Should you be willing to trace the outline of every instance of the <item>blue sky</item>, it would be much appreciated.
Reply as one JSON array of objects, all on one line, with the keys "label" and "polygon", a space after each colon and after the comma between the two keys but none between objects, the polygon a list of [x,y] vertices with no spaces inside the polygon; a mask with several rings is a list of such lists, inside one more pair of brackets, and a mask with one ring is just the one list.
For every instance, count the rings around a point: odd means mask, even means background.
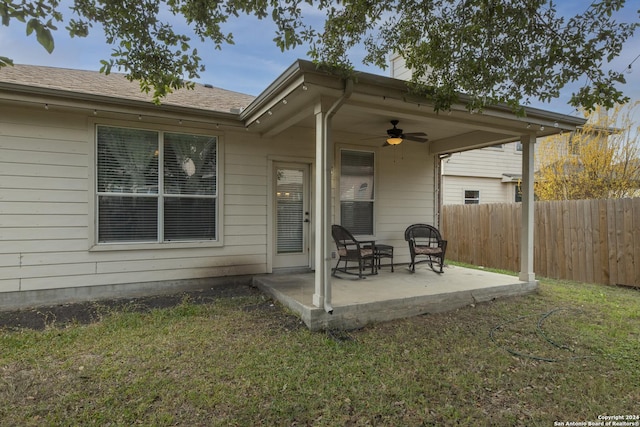
[{"label": "blue sky", "polygon": [[[234,33],[236,45],[225,45],[222,50],[215,50],[212,43],[198,46],[198,51],[206,67],[199,81],[223,88],[257,96],[298,58],[306,58],[307,47],[300,47],[294,50],[282,52],[273,42],[274,26],[269,20],[261,21],[251,17],[242,17],[230,22],[224,30]],[[61,25],[62,30],[54,34],[56,45],[54,52],[50,55],[38,44],[33,33],[30,37],[25,36],[24,24],[14,20],[9,27],[0,26],[0,55],[12,58],[15,63],[92,70],[98,70],[100,66],[99,59],[108,59],[112,48],[105,43],[101,32],[95,29],[88,38],[70,38]],[[632,73],[625,74],[628,83],[622,89],[633,100],[640,100],[640,31],[634,38],[626,43],[622,55],[610,65],[614,70],[625,70],[633,60]],[[575,110],[567,104],[571,92],[570,88],[562,92],[560,99],[550,103],[539,103],[532,106],[564,114],[575,115]],[[353,50],[351,59],[357,69],[382,75],[388,75],[389,71],[361,65],[361,59],[364,55],[363,51]],[[585,0],[564,0],[559,6],[568,13],[582,12],[589,2]],[[625,17],[637,20],[640,7],[640,0],[629,0],[625,9]],[[316,11],[308,10],[314,19],[321,19]]]}]

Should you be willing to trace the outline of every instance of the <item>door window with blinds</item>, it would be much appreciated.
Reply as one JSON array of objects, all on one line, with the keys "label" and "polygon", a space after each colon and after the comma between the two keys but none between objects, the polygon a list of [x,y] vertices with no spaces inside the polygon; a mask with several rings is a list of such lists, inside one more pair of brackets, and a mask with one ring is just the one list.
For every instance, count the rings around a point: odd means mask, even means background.
[{"label": "door window with blinds", "polygon": [[375,196],[374,189],[374,153],[365,151],[341,150],[340,167],[340,211],[341,225],[349,230],[354,235],[374,235],[373,218]]},{"label": "door window with blinds", "polygon": [[276,249],[278,254],[300,253],[304,251],[304,230],[303,226],[305,205],[304,204],[304,187],[305,181],[304,170],[300,169],[288,168],[277,168],[276,175],[276,207],[277,213],[276,217],[277,229]]},{"label": "door window with blinds", "polygon": [[97,126],[97,203],[98,223],[97,238],[99,243],[122,243],[217,240],[217,214],[219,208],[217,202],[217,137],[106,126]]}]

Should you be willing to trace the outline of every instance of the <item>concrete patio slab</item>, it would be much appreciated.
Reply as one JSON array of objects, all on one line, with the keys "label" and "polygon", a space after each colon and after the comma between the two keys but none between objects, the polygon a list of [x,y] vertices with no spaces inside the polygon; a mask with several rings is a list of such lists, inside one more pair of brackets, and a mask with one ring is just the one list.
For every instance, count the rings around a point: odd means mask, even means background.
[{"label": "concrete patio slab", "polygon": [[425,264],[416,266],[416,273],[411,273],[406,266],[397,266],[395,273],[383,268],[378,274],[362,279],[345,275],[339,277],[332,277],[332,299],[333,313],[329,314],[324,309],[313,306],[314,282],[314,273],[286,274],[274,274],[254,277],[253,283],[260,289],[299,315],[306,325],[312,330],[335,329],[355,329],[371,323],[409,317],[422,314],[449,311],[464,306],[497,298],[531,293],[537,289],[538,282],[523,282],[513,276],[455,266],[446,266],[444,274],[436,274]]}]

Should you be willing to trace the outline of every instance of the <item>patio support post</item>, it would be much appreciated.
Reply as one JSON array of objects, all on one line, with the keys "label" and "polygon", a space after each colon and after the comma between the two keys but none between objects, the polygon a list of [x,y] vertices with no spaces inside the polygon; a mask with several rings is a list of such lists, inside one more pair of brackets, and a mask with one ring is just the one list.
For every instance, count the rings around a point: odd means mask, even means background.
[{"label": "patio support post", "polygon": [[332,314],[333,310],[331,303],[331,272],[332,264],[331,209],[332,204],[331,187],[331,173],[333,165],[333,141],[331,137],[331,119],[342,105],[351,95],[353,88],[353,80],[346,80],[343,95],[329,106],[328,99],[320,99],[315,106],[316,130],[316,157],[315,198],[315,229],[316,233],[315,248],[315,291],[313,297],[313,304],[324,309],[327,313]]},{"label": "patio support post", "polygon": [[325,300],[331,301],[330,288],[325,285],[325,281],[330,279],[330,255],[327,256],[327,245],[329,229],[329,212],[327,208],[330,204],[330,184],[331,164],[329,155],[332,142],[326,133],[326,129],[324,125],[327,109],[327,105],[320,100],[315,106],[316,148],[315,204],[314,202],[315,218],[315,289],[313,297],[313,305],[324,309]]},{"label": "patio support post", "polygon": [[522,181],[521,185],[522,195],[521,235],[520,256],[520,267],[519,280],[527,282],[535,282],[534,263],[534,157],[534,151],[536,138],[534,134],[521,135],[521,141],[523,149],[522,164]]}]

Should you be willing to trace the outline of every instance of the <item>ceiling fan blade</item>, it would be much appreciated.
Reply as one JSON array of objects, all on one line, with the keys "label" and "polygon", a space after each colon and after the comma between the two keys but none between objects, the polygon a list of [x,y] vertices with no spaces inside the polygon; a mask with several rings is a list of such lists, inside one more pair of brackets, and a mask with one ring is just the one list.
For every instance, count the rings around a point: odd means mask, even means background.
[{"label": "ceiling fan blade", "polygon": [[405,134],[403,138],[409,141],[413,141],[416,142],[425,143],[429,140],[426,138],[419,137]]},{"label": "ceiling fan blade", "polygon": [[409,133],[404,133],[405,138],[406,137],[408,136],[419,137],[427,137],[427,134],[423,132],[411,132]]}]

